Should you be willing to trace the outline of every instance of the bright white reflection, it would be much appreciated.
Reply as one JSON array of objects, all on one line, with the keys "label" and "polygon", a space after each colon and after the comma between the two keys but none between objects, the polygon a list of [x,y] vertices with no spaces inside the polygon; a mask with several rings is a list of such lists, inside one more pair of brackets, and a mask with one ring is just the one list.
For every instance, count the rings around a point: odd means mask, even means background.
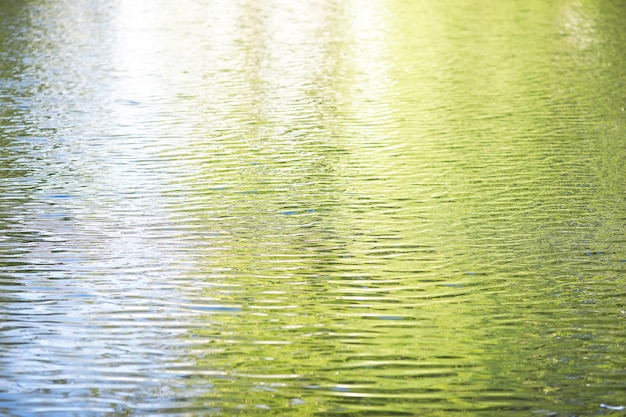
[{"label": "bright white reflection", "polygon": [[596,41],[596,36],[593,19],[585,9],[581,3],[578,2],[566,3],[561,10],[561,15],[563,31],[571,45],[578,49],[583,50],[587,49],[593,45]]},{"label": "bright white reflection", "polygon": [[[390,37],[391,33],[389,14],[386,1],[372,0],[347,0],[345,6],[348,19],[347,25],[349,32],[347,37],[349,46],[346,52],[347,58],[346,67],[350,68],[352,77],[346,91],[346,108],[350,108],[350,116],[356,120],[350,128],[350,149],[356,161],[371,160],[373,153],[379,163],[368,165],[367,172],[359,172],[354,175],[368,175],[388,177],[390,164],[386,163],[390,150],[388,141],[389,129],[379,129],[379,127],[393,125],[393,106],[394,82],[391,73],[394,58],[390,54],[392,50]],[[386,192],[375,187],[369,187],[358,192],[365,195]],[[358,164],[352,164],[351,169],[355,169]],[[381,181],[379,187],[385,187]]]},{"label": "bright white reflection", "polygon": [[[157,31],[160,25],[160,17],[152,2],[139,0],[125,0],[120,3],[118,12],[115,42],[112,59],[117,70],[115,83],[114,96],[129,105],[138,105],[147,100],[161,88],[156,75],[162,65],[159,59],[159,37]],[[122,126],[132,127],[133,120],[125,120],[134,114],[127,108],[116,113],[116,118]]]},{"label": "bright white reflection", "polygon": [[389,74],[391,60],[389,55],[390,47],[388,38],[390,31],[388,24],[388,12],[385,1],[352,0],[347,2],[348,15],[350,16],[351,59],[350,63],[355,73],[355,82],[351,90],[354,94],[355,109],[364,122],[380,120],[389,114],[390,110],[387,104],[392,87],[392,81]]}]

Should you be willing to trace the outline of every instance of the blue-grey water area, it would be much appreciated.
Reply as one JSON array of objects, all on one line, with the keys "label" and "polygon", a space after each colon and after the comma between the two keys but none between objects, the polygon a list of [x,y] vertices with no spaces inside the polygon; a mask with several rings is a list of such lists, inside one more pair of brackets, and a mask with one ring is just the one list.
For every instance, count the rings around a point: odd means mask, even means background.
[{"label": "blue-grey water area", "polygon": [[626,5],[623,0],[175,0],[0,0],[0,415],[9,417],[122,416],[623,416],[626,412]]}]

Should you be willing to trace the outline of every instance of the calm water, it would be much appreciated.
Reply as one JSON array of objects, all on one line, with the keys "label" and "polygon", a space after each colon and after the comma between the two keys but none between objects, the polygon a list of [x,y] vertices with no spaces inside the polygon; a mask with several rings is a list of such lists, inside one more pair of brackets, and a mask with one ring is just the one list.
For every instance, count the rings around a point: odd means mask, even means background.
[{"label": "calm water", "polygon": [[569,416],[623,415],[626,397],[626,7],[621,0],[490,1],[474,0],[114,0],[0,0],[0,415],[7,416]]}]

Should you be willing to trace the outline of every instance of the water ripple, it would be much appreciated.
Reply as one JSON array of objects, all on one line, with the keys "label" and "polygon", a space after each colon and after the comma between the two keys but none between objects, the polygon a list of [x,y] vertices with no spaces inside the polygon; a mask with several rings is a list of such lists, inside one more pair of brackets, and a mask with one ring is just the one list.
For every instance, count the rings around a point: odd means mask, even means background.
[{"label": "water ripple", "polygon": [[0,19],[0,348],[0,414],[9,416],[126,415],[146,416],[235,415],[585,415],[609,413],[624,388],[624,175],[622,81],[625,15],[607,0],[597,9],[585,4],[482,5],[477,2],[316,2],[182,1],[82,2],[7,3]]}]

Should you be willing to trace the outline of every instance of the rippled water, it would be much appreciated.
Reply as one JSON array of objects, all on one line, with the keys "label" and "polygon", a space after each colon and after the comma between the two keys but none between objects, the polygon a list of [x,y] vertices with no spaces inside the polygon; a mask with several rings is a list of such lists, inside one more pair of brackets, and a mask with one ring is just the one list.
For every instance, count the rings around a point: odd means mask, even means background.
[{"label": "rippled water", "polygon": [[621,415],[626,404],[626,54],[626,9],[621,1],[593,0],[543,2],[356,0],[289,1],[273,0],[86,0],[82,1],[0,0],[0,414],[8,416],[201,416],[209,415],[352,416],[549,416]]}]

